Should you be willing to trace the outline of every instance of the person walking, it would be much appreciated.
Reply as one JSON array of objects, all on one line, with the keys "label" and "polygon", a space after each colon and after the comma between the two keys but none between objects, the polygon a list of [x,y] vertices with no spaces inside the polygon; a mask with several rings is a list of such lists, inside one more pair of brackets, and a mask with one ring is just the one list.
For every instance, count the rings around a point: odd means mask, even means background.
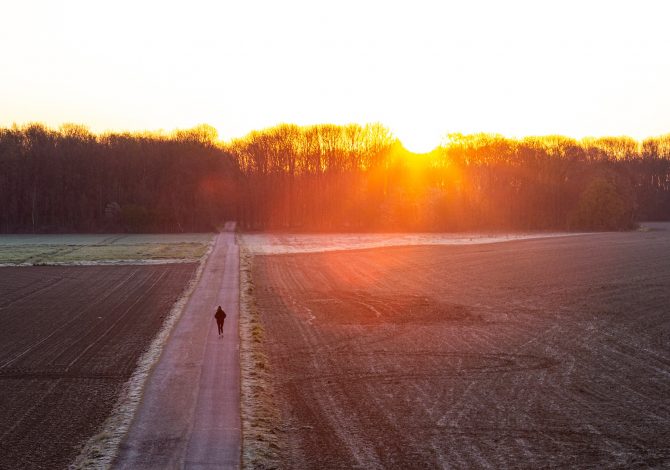
[{"label": "person walking", "polygon": [[218,332],[219,336],[222,335],[224,322],[226,315],[221,306],[218,306],[218,308],[214,316],[216,320],[218,328]]}]

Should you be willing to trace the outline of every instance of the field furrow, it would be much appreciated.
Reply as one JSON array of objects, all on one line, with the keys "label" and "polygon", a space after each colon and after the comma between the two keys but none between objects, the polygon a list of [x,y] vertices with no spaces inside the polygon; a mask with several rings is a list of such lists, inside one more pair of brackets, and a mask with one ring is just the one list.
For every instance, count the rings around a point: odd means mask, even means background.
[{"label": "field furrow", "polygon": [[288,468],[535,468],[542,467],[605,468],[670,465],[670,309],[670,231],[615,233],[471,246],[419,246],[253,257],[254,294],[266,336],[264,342],[285,434],[280,466]]},{"label": "field furrow", "polygon": [[21,292],[0,309],[0,392],[0,468],[64,468],[76,455],[79,449],[109,415],[123,385],[133,372],[140,356],[161,327],[164,318],[187,284],[195,269],[195,264],[172,264],[155,266],[27,267],[0,267],[0,292]]}]

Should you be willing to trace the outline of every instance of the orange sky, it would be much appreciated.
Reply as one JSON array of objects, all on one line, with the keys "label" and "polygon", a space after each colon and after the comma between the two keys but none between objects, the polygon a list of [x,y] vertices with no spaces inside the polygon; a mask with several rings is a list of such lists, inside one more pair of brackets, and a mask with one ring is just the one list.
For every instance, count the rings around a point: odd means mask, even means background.
[{"label": "orange sky", "polygon": [[39,120],[55,127],[64,122],[84,123],[96,131],[188,127],[204,122],[214,125],[224,139],[281,122],[310,123],[384,122],[411,150],[422,151],[435,147],[446,132],[497,132],[511,136],[558,133],[575,136],[627,134],[637,138],[670,132],[670,29],[666,25],[670,10],[666,2],[542,1],[345,1],[328,3],[308,1],[119,1],[113,2],[24,0],[3,6],[3,26],[0,30],[0,43],[4,45],[0,78],[0,126]]}]

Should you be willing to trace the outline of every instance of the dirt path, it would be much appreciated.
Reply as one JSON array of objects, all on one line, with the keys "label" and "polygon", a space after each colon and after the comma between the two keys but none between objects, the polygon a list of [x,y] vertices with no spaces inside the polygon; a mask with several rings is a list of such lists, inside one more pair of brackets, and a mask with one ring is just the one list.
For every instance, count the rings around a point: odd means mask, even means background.
[{"label": "dirt path", "polygon": [[[232,230],[219,234],[200,280],[148,381],[142,402],[113,466],[119,468],[238,468],[240,464],[239,357],[238,319],[239,289],[239,252]],[[218,337],[213,315],[217,305],[221,305],[227,314],[223,337]]]}]

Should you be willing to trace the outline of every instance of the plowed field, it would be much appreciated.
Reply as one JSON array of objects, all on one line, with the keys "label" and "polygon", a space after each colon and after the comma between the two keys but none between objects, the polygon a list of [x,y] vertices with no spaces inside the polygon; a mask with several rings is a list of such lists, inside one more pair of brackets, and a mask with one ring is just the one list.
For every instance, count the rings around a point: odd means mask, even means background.
[{"label": "plowed field", "polygon": [[670,230],[656,229],[649,232],[616,233],[467,246],[416,246],[306,254],[255,256],[253,264],[254,293],[265,332],[264,346],[274,383],[284,437],[281,468],[564,468],[670,467]]},{"label": "plowed field", "polygon": [[123,384],[131,375],[141,354],[161,327],[163,319],[188,282],[195,269],[195,263],[151,266],[37,267],[0,267],[0,469],[32,468],[64,468],[78,452],[79,446],[94,433],[109,414]]}]

